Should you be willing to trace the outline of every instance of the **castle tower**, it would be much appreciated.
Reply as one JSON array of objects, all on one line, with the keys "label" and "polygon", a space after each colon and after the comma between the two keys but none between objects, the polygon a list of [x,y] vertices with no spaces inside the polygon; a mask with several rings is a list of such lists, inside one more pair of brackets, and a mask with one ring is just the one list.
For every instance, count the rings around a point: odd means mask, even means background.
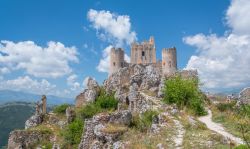
[{"label": "castle tower", "polygon": [[155,46],[154,37],[151,36],[149,40],[150,41],[145,41],[139,44],[140,43],[133,43],[131,46],[131,64],[149,64],[156,63],[156,50]]},{"label": "castle tower", "polygon": [[121,48],[119,48],[115,49],[114,46],[111,50],[110,55],[110,70],[109,75],[113,74],[111,73],[117,72],[120,68],[124,67],[125,63],[124,56],[124,50]]},{"label": "castle tower", "polygon": [[162,51],[162,71],[164,75],[168,76],[176,72],[177,70],[177,64],[176,49],[174,46],[173,48],[169,48],[169,49],[164,48]]}]

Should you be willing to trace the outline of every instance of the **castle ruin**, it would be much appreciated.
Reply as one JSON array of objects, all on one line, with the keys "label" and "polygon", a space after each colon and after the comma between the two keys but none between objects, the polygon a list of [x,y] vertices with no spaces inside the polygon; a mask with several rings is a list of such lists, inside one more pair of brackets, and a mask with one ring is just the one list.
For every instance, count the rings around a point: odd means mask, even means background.
[{"label": "castle ruin", "polygon": [[158,61],[156,59],[156,49],[155,44],[154,37],[151,36],[149,40],[150,41],[145,41],[140,43],[136,43],[136,42],[131,44],[131,48],[130,55],[131,61],[132,62],[128,63],[124,60],[124,50],[121,48],[112,48],[110,54],[110,70],[109,75],[113,74],[113,73],[118,71],[119,69],[130,65],[137,64],[141,64],[145,65],[152,64],[156,67],[159,67],[162,72],[163,75],[168,76],[174,74],[177,70],[177,54],[176,49],[175,47],[166,49],[166,48],[162,49],[162,60]]}]

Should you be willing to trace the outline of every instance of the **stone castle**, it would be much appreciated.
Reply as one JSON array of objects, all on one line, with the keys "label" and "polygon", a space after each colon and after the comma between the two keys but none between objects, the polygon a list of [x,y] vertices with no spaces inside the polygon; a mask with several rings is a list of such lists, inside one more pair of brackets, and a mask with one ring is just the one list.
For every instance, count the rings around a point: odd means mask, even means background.
[{"label": "stone castle", "polygon": [[162,74],[168,76],[175,73],[177,70],[177,66],[176,49],[175,47],[166,49],[167,48],[162,49],[162,60],[157,62],[156,57],[156,49],[154,39],[155,38],[151,36],[149,40],[150,41],[145,41],[141,43],[132,43],[131,46],[131,62],[127,63],[124,58],[124,50],[121,48],[114,48],[114,46],[111,50],[110,57],[110,70],[109,75],[110,75],[116,72],[121,68],[126,67],[130,65],[137,64],[141,64],[145,65],[152,64],[161,70]]}]

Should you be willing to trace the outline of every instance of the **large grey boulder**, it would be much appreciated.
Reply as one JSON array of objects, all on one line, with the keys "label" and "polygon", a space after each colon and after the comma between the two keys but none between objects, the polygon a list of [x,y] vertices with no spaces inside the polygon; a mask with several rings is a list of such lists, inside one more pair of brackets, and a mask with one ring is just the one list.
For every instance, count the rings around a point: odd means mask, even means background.
[{"label": "large grey boulder", "polygon": [[50,141],[50,134],[42,132],[36,131],[17,130],[16,130],[11,132],[8,141],[8,149],[26,149],[30,148],[30,146],[34,145],[40,141]]},{"label": "large grey boulder", "polygon": [[239,102],[242,104],[250,104],[250,87],[246,87],[248,88],[244,88],[239,94]]},{"label": "large grey boulder", "polygon": [[26,129],[37,126],[43,122],[43,115],[41,114],[36,114],[32,116],[25,122],[25,129]]}]

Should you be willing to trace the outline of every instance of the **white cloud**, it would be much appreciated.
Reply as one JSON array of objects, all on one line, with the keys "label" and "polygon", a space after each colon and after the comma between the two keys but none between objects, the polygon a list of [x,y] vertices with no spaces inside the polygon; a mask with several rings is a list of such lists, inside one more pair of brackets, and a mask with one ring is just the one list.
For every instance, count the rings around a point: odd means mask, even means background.
[{"label": "white cloud", "polygon": [[130,17],[126,15],[119,15],[112,13],[109,11],[107,11],[103,10],[99,11],[91,9],[88,12],[87,16],[89,20],[97,31],[98,36],[102,39],[108,41],[108,42],[116,45],[121,47],[126,44],[130,44],[131,43],[137,39],[136,34],[136,32],[132,31],[131,32],[131,28]]},{"label": "white cloud", "polygon": [[25,70],[25,72],[31,75],[38,77],[49,77],[56,78],[70,73],[72,70],[69,65],[70,62],[78,62],[77,51],[75,47],[65,47],[62,43],[58,42],[48,42],[47,47],[42,47],[37,45],[32,41],[27,41],[19,42],[15,43],[11,41],[0,41],[0,52],[5,53],[0,56],[0,66],[1,70],[4,68],[11,70],[9,71],[18,70]]},{"label": "white cloud", "polygon": [[0,66],[0,74],[5,74],[10,72],[10,71],[7,67],[3,67],[1,68]]},{"label": "white cloud", "polygon": [[[87,15],[87,16],[93,27],[97,30],[97,34],[100,39],[106,41],[111,44],[116,46],[117,47],[122,47],[126,45],[128,45],[135,41],[136,41],[137,37],[136,36],[136,32],[131,30],[131,26],[130,17],[126,15],[119,15],[112,13],[109,11],[105,11],[103,10],[99,11],[91,9],[90,9]],[[110,45],[104,49],[102,53],[102,57],[96,69],[100,72],[109,72],[110,56],[109,57],[110,49],[113,47]],[[126,54],[125,55],[125,59],[128,63],[130,61],[130,57]]]},{"label": "white cloud", "polygon": [[110,45],[104,49],[102,53],[102,58],[99,63],[97,67],[97,70],[100,72],[107,72],[107,73],[109,72],[110,58],[110,53],[112,46]]},{"label": "white cloud", "polygon": [[70,75],[67,79],[67,84],[72,88],[69,88],[73,91],[77,91],[81,89],[81,86],[79,82],[77,82],[77,75],[75,74]]},{"label": "white cloud", "polygon": [[25,76],[23,77],[19,77],[15,79],[11,80],[2,80],[0,83],[0,89],[8,89],[20,91],[30,92],[40,94],[49,94],[54,93],[56,86],[48,82],[47,80],[43,79],[40,81],[31,79],[29,76]]},{"label": "white cloud", "polygon": [[202,34],[198,34],[193,36],[188,36],[182,39],[185,43],[197,48],[197,55],[193,55],[190,59],[185,69],[197,69],[201,80],[204,84],[204,88],[212,90],[225,89],[231,89],[233,88],[238,89],[250,85],[250,28],[248,27],[250,22],[250,13],[245,11],[250,9],[250,2],[247,0],[232,0],[232,2],[226,14],[227,14],[226,18],[228,23],[232,30],[232,32],[226,31],[224,36],[219,37],[215,34],[206,35]]},{"label": "white cloud", "polygon": [[231,4],[226,13],[227,24],[232,28],[233,32],[233,33],[238,34],[250,34],[250,28],[249,30],[250,22],[250,1],[248,0],[232,0]]}]

